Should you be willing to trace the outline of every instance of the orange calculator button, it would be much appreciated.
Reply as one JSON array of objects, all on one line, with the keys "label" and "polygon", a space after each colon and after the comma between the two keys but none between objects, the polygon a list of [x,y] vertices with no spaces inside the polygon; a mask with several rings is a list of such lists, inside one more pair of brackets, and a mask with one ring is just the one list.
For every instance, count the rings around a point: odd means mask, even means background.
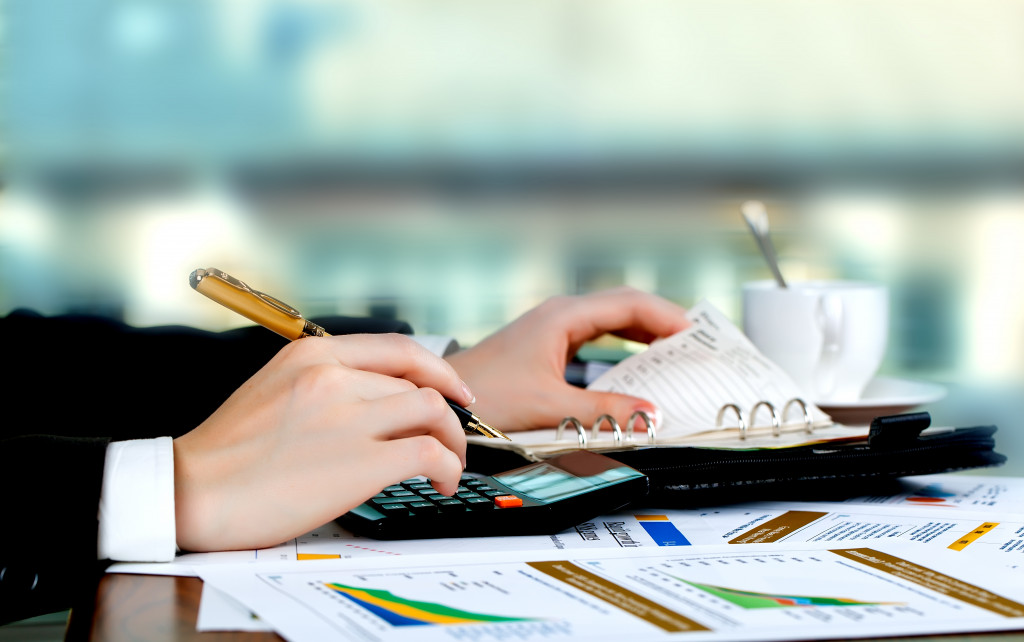
[{"label": "orange calculator button", "polygon": [[522,506],[523,502],[521,498],[513,495],[503,495],[494,497],[494,502],[497,507],[502,508]]}]

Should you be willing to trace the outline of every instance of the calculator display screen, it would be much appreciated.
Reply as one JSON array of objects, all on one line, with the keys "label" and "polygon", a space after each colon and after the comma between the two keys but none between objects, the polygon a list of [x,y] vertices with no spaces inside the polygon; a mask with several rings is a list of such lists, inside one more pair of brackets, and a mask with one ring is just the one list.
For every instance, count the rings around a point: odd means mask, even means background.
[{"label": "calculator display screen", "polygon": [[633,469],[623,466],[611,467],[585,475],[579,475],[543,462],[541,462],[492,476],[493,478],[510,488],[518,494],[522,494],[543,502],[553,502],[578,495],[640,475]]}]

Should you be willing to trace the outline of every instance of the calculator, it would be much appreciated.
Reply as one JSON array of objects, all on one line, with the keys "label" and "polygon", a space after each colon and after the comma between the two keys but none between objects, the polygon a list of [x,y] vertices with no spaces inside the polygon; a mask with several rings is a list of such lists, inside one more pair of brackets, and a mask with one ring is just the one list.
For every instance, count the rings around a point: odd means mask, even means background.
[{"label": "calculator", "polygon": [[335,521],[356,534],[379,539],[402,539],[553,534],[571,528],[596,516],[611,512],[645,496],[648,491],[648,479],[644,474],[611,458],[590,451],[578,450],[491,476],[465,472],[454,497],[441,495],[423,478],[410,479],[388,487]]}]

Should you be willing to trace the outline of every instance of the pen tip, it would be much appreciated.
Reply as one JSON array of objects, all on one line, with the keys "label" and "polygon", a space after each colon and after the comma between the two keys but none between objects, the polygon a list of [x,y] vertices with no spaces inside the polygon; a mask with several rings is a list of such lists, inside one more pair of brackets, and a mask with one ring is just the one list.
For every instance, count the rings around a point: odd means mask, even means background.
[{"label": "pen tip", "polygon": [[509,437],[499,430],[487,424],[480,422],[480,426],[484,431],[488,437],[493,438],[502,438],[511,441]]}]

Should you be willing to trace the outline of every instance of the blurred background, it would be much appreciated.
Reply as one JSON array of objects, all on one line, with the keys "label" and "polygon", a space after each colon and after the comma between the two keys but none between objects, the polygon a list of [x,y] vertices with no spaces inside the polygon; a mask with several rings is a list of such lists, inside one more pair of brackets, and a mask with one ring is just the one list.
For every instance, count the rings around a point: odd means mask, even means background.
[{"label": "blurred background", "polygon": [[[937,420],[963,424],[997,423],[1011,465],[995,473],[1024,472],[1012,451],[1024,455],[1024,145],[1024,2],[1017,0],[645,0],[552,0],[497,3],[461,0],[368,2],[360,0],[1,0],[0,13],[0,314],[24,306],[46,313],[93,312],[140,325],[189,324],[210,329],[238,326],[242,320],[191,291],[186,278],[195,267],[217,266],[307,313],[396,316],[412,323],[419,333],[449,334],[468,346],[549,296],[629,284],[688,306],[706,297],[739,322],[741,282],[771,277],[738,211],[748,197],[766,201],[783,270],[790,280],[834,277],[883,281],[892,288],[892,332],[883,374],[948,385],[951,395],[931,408]],[[599,356],[625,347],[608,342],[588,349]]]}]

